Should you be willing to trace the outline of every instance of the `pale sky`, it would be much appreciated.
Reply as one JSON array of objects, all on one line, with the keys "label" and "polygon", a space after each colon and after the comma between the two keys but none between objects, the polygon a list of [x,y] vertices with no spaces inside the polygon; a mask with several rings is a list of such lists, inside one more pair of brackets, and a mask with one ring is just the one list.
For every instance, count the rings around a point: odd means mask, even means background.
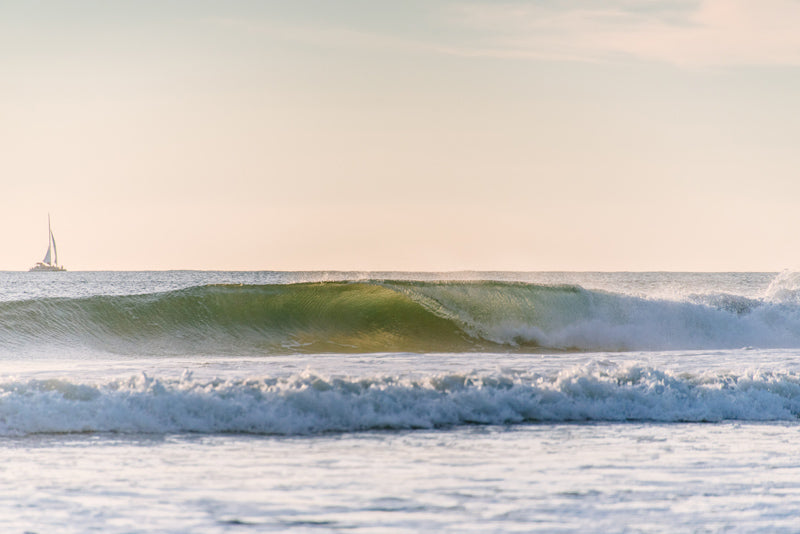
[{"label": "pale sky", "polygon": [[0,270],[24,270],[43,258],[47,243],[47,213],[51,214],[61,262],[70,270],[142,269],[347,270],[779,270],[800,264],[800,0],[382,1],[378,0],[206,1],[0,1],[0,251]]}]

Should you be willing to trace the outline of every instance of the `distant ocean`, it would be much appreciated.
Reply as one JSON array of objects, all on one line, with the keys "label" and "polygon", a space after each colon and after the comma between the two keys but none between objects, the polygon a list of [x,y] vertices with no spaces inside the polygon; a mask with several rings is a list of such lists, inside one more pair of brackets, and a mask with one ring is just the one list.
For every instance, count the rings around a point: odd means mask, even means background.
[{"label": "distant ocean", "polygon": [[69,533],[190,532],[195,533],[304,532],[797,532],[800,528],[800,282],[799,273],[233,272],[0,272],[0,518],[3,532]]}]

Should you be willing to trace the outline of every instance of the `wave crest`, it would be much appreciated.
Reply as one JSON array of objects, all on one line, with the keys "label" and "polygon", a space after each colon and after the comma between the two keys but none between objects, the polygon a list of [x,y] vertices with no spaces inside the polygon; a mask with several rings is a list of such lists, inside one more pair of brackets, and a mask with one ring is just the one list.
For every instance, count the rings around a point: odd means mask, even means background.
[{"label": "wave crest", "polygon": [[800,303],[772,298],[756,299],[724,294],[696,295],[680,301],[660,300],[589,290],[580,287],[498,282],[445,282],[361,281],[240,286],[212,285],[155,294],[41,299],[0,303],[0,351],[89,350],[136,355],[189,354],[239,355],[302,353],[508,351],[533,352],[543,350],[612,351],[637,350],[720,349],[754,346],[764,348],[800,348]]}]

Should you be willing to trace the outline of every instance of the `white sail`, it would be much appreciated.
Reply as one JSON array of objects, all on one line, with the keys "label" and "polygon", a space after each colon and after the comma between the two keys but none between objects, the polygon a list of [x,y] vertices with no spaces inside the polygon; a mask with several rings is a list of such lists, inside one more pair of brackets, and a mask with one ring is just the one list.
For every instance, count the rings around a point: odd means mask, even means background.
[{"label": "white sail", "polygon": [[47,265],[51,265],[51,260],[52,238],[52,233],[50,221],[50,216],[48,213],[48,247],[46,255],[42,262]]},{"label": "white sail", "polygon": [[47,252],[42,262],[43,263],[48,265],[51,264],[51,246],[49,242]]},{"label": "white sail", "polygon": [[58,258],[56,244],[52,231],[50,231],[50,239],[52,244],[54,256],[54,264],[58,266]]}]

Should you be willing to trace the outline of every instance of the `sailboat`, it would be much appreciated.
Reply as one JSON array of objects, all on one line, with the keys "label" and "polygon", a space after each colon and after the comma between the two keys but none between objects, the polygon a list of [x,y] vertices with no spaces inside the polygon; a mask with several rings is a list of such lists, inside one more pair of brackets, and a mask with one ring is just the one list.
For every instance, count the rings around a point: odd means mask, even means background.
[{"label": "sailboat", "polygon": [[48,248],[45,257],[41,262],[37,262],[29,271],[67,271],[64,267],[58,265],[58,260],[56,244],[50,225],[50,216],[48,213]]}]

